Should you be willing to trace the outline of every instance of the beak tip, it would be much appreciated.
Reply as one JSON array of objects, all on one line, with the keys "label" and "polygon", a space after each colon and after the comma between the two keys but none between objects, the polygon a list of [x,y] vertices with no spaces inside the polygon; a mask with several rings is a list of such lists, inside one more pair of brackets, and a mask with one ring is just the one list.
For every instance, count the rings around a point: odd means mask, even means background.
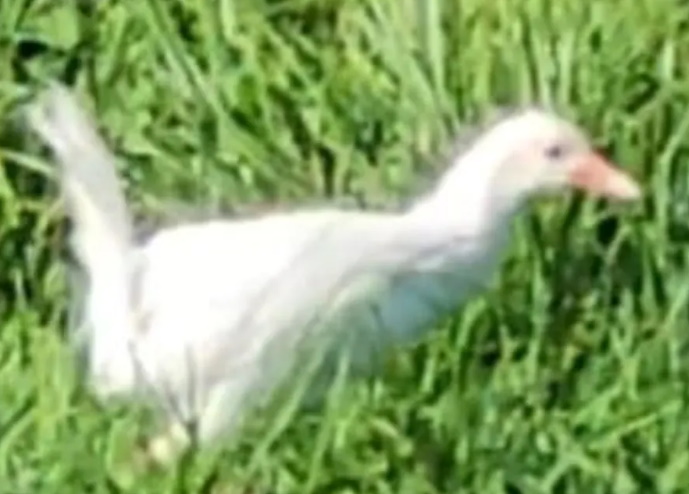
[{"label": "beak tip", "polygon": [[635,201],[641,198],[643,194],[641,186],[630,175],[600,156],[596,155],[580,161],[570,179],[575,186],[595,195],[605,197],[609,199],[628,202]]},{"label": "beak tip", "polygon": [[613,198],[626,201],[634,201],[640,199],[643,194],[640,186],[632,179],[626,176],[619,176],[617,180],[610,186],[610,194]]}]

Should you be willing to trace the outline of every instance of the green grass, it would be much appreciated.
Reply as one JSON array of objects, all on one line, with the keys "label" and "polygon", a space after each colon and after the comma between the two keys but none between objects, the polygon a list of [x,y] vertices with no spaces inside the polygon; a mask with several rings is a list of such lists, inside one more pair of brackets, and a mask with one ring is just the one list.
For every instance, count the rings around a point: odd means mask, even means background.
[{"label": "green grass", "polygon": [[[0,391],[0,494],[125,493],[204,493],[229,485],[248,486],[258,493],[671,494],[689,492],[688,301],[689,184],[687,130],[689,123],[689,7],[677,0],[129,0],[113,1],[0,0]],[[16,109],[45,80],[56,77],[74,84],[92,106],[110,142],[121,155],[129,195],[138,209],[154,212],[167,201],[179,199],[214,206],[324,201],[357,195],[374,205],[397,201],[434,173],[432,158],[464,122],[470,122],[497,104],[548,102],[582,123],[602,146],[641,179],[648,194],[640,207],[622,208],[571,198],[547,202],[520,219],[505,267],[490,293],[473,301],[415,348],[393,356],[385,374],[372,381],[352,383],[334,394],[322,410],[299,413],[269,442],[276,415],[265,412],[249,424],[241,442],[169,471],[134,477],[125,464],[138,435],[151,429],[132,407],[98,408],[81,388],[63,332],[65,300],[62,223],[50,166],[34,140],[25,137]]]}]

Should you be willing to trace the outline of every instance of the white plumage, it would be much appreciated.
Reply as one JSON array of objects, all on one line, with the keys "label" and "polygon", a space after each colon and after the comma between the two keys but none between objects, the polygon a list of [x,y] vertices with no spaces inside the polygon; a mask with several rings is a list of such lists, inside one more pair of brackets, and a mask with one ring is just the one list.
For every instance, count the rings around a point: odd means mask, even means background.
[{"label": "white plumage", "polygon": [[571,185],[611,197],[634,200],[641,192],[631,179],[591,151],[583,134],[575,126],[544,110],[531,107],[497,122],[456,157],[434,191],[402,213],[370,213],[354,211],[323,210],[273,214],[253,219],[203,222],[162,229],[141,245],[134,242],[131,221],[115,173],[115,160],[67,89],[54,85],[29,109],[31,126],[52,150],[60,165],[62,186],[74,224],[73,246],[88,279],[83,319],[92,387],[100,397],[123,396],[150,400],[164,412],[171,427],[151,443],[150,453],[160,461],[167,461],[189,443],[178,420],[195,420],[201,443],[234,430],[241,415],[312,358],[324,356],[327,364],[347,355],[356,369],[371,370],[380,352],[393,345],[414,341],[442,316],[456,309],[462,301],[490,280],[508,236],[510,220],[527,198],[537,192],[556,191]]}]

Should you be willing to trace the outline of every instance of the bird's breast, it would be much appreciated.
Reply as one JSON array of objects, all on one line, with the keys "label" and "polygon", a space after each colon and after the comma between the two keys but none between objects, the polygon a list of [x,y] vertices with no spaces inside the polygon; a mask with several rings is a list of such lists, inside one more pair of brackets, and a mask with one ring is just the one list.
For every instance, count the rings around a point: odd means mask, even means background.
[{"label": "bird's breast", "polygon": [[386,349],[416,342],[442,318],[457,310],[466,299],[484,288],[494,273],[499,257],[499,250],[485,247],[464,251],[458,256],[447,256],[410,264],[403,270],[393,276],[371,275],[348,288],[340,297],[331,320],[336,321],[334,331],[339,336],[334,341],[333,352],[349,351],[356,362],[367,367],[378,353]]}]

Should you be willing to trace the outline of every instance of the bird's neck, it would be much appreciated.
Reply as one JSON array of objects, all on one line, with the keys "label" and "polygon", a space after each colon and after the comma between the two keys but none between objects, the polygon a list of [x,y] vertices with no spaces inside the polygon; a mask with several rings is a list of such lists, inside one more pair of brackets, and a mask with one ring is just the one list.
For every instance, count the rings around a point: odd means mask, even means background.
[{"label": "bird's neck", "polygon": [[498,179],[498,167],[492,164],[500,159],[495,150],[482,146],[456,159],[451,168],[447,171],[433,191],[414,205],[408,213],[410,217],[446,226],[454,232],[481,236],[507,230],[513,217],[519,210],[523,202],[521,195],[502,185]]}]

